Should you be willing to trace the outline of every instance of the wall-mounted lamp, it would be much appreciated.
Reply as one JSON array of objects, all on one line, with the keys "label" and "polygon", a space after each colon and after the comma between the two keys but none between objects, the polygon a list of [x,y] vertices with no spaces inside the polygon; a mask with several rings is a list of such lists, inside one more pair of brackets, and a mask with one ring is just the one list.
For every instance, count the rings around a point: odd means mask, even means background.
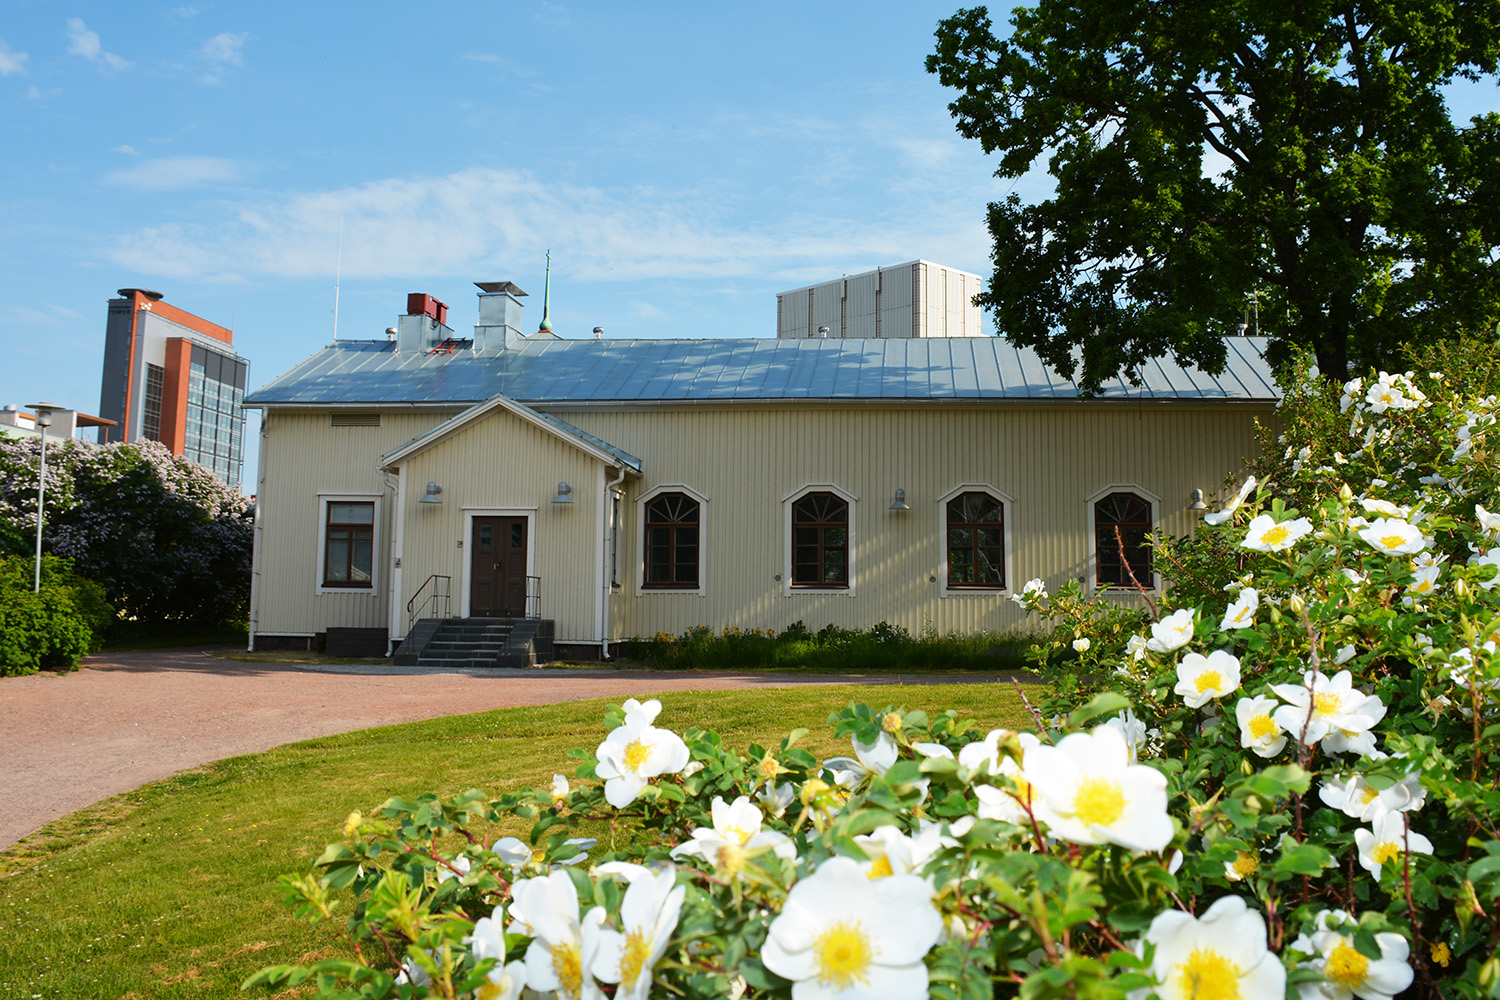
[{"label": "wall-mounted lamp", "polygon": [[909,510],[910,506],[906,501],[904,488],[896,488],[893,502],[888,509],[895,511],[902,511]]},{"label": "wall-mounted lamp", "polygon": [[1199,511],[1207,509],[1207,505],[1204,500],[1204,492],[1200,489],[1194,489],[1191,493],[1191,501],[1188,509],[1192,511]]},{"label": "wall-mounted lamp", "polygon": [[560,481],[557,490],[557,495],[550,501],[554,504],[571,504],[574,502],[571,496],[572,491],[570,485],[565,481]]},{"label": "wall-mounted lamp", "polygon": [[420,499],[419,503],[426,504],[442,504],[441,495],[442,489],[437,483],[429,481],[426,485],[425,495]]}]

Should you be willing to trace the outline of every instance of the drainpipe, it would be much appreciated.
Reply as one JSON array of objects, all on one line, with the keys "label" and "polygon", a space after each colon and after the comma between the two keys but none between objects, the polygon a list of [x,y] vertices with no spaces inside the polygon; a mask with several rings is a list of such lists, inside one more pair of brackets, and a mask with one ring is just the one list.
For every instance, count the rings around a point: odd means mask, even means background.
[{"label": "drainpipe", "polygon": [[601,629],[601,660],[606,662],[610,660],[608,647],[610,599],[611,595],[610,550],[613,504],[613,493],[625,479],[627,471],[623,464],[617,467],[617,476],[607,484],[601,499],[601,537],[604,542],[602,548],[604,553],[600,568],[601,572],[602,604]]}]

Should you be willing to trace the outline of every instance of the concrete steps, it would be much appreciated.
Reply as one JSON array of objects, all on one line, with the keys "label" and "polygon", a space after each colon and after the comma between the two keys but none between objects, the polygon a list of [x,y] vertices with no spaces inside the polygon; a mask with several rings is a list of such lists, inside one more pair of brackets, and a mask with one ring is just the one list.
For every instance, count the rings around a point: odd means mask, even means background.
[{"label": "concrete steps", "polygon": [[417,622],[393,656],[393,662],[399,665],[447,669],[461,668],[492,669],[522,668],[550,661],[553,657],[554,623],[550,620],[527,619],[468,618],[464,619],[425,619]]}]

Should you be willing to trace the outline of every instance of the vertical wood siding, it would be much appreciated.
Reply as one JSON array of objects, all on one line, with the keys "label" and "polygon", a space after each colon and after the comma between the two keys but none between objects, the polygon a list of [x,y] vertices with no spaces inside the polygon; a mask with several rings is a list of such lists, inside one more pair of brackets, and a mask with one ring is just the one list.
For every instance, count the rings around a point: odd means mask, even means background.
[{"label": "vertical wood siding", "polygon": [[[380,455],[408,441],[452,414],[426,411],[383,411],[379,427],[330,427],[330,412],[288,412],[271,410],[264,413],[262,433],[269,436],[257,491],[263,534],[257,580],[258,596],[256,631],[273,634],[309,634],[325,631],[327,627],[382,627],[387,625],[390,578],[387,556],[392,535],[394,495],[377,468]],[[373,591],[318,594],[322,555],[318,545],[321,515],[320,494],[371,495],[380,499],[376,557],[377,587]]]},{"label": "vertical wood siding", "polygon": [[[1163,500],[1154,513],[1160,527],[1179,536],[1190,533],[1197,519],[1187,508],[1192,489],[1202,488],[1211,500],[1255,451],[1252,419],[1268,419],[1271,408],[1147,404],[1101,405],[1052,404],[993,406],[705,407],[673,411],[559,412],[563,418],[644,459],[646,476],[628,481],[622,535],[622,593],[613,601],[612,631],[616,637],[677,631],[696,625],[780,628],[800,619],[813,630],[827,624],[866,626],[885,620],[911,629],[965,632],[1011,627],[1022,619],[1006,592],[940,595],[946,527],[936,499],[961,484],[989,484],[1014,499],[1009,511],[1008,589],[1040,576],[1050,589],[1088,573],[1093,523],[1086,498],[1113,484],[1133,485]],[[833,483],[857,496],[853,545],[854,595],[796,593],[786,596],[776,575],[786,573],[784,497],[808,483]],[[641,565],[638,498],[658,484],[683,483],[704,495],[704,593],[634,592]],[[910,511],[889,511],[897,487],[905,489]]]}]

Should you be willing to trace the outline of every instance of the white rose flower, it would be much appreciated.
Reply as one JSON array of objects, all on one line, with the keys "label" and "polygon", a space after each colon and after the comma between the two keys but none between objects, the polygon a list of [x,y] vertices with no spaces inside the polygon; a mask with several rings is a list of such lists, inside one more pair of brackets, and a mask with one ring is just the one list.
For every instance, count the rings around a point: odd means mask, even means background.
[{"label": "white rose flower", "polygon": [[834,856],[792,887],[780,912],[772,922],[760,957],[769,970],[793,982],[792,1000],[827,1000],[862,997],[878,1000],[920,1000],[928,995],[929,980],[924,958],[943,933],[942,918],[933,904],[931,887],[920,876],[897,874],[872,880],[854,860]]},{"label": "white rose flower", "polygon": [[635,879],[626,891],[620,905],[620,931],[602,928],[591,968],[594,976],[603,982],[620,984],[615,996],[619,1000],[648,1000],[652,984],[652,970],[665,951],[679,919],[686,888],[675,884],[675,871],[668,869],[659,873]]},{"label": "white rose flower", "polygon": [[481,917],[475,923],[473,934],[465,938],[476,962],[491,959],[497,961],[494,967],[487,975],[487,979],[494,989],[485,993],[486,997],[495,1000],[518,1000],[525,985],[525,964],[522,959],[506,964],[506,949],[504,939],[504,915],[502,907],[496,906],[490,917]]},{"label": "white rose flower", "polygon": [[1394,861],[1400,864],[1406,853],[1432,854],[1433,846],[1430,840],[1422,835],[1409,830],[1406,814],[1398,811],[1378,814],[1374,819],[1370,830],[1361,829],[1354,831],[1359,862],[1372,876],[1378,879],[1386,862]]},{"label": "white rose flower", "polygon": [[1219,511],[1204,515],[1203,521],[1209,525],[1216,526],[1224,523],[1230,519],[1234,513],[1257,483],[1256,478],[1252,475],[1247,478],[1233,498]]},{"label": "white rose flower", "polygon": [[1195,611],[1191,608],[1184,608],[1176,611],[1150,626],[1151,638],[1145,642],[1146,648],[1157,653],[1169,653],[1184,646],[1193,638]]},{"label": "white rose flower", "polygon": [[1082,653],[1086,652],[1091,647],[1091,641],[1086,637],[1081,637],[1072,641],[1072,647],[1075,652]]},{"label": "white rose flower", "polygon": [[1255,551],[1270,552],[1285,551],[1311,532],[1313,527],[1310,521],[1305,517],[1277,523],[1269,514],[1261,514],[1251,520],[1247,526],[1246,536],[1241,546]]},{"label": "white rose flower", "polygon": [[1219,627],[1220,631],[1232,631],[1243,628],[1248,628],[1254,626],[1254,617],[1260,603],[1259,594],[1256,589],[1248,586],[1240,589],[1238,596],[1228,607]]},{"label": "white rose flower", "polygon": [[660,709],[660,703],[654,699],[642,705],[631,699],[625,703],[626,713],[624,724],[614,729],[596,751],[598,777],[605,780],[605,799],[616,808],[624,808],[634,801],[650,780],[663,774],[680,772],[689,764],[690,754],[683,740],[673,732],[655,727],[651,724]]},{"label": "white rose flower", "polygon": [[1413,525],[1400,518],[1380,518],[1373,521],[1366,527],[1358,531],[1358,536],[1375,551],[1390,555],[1411,555],[1419,552],[1426,548],[1427,542],[1421,531]]},{"label": "white rose flower", "polygon": [[1287,741],[1287,734],[1272,716],[1279,703],[1274,699],[1262,696],[1251,698],[1241,698],[1236,704],[1236,719],[1240,728],[1241,746],[1250,749],[1262,758],[1269,759],[1280,753]]},{"label": "white rose flower", "polygon": [[591,972],[600,943],[606,913],[602,907],[593,907],[580,919],[578,895],[573,881],[566,872],[554,872],[546,877],[527,880],[523,903],[520,881],[513,886],[512,918],[516,917],[516,903],[524,906],[524,919],[535,933],[525,957],[526,985],[536,991],[556,991],[561,1000],[603,1000],[603,994]]},{"label": "white rose flower", "polygon": [[1240,684],[1240,664],[1238,659],[1225,650],[1217,650],[1206,656],[1196,653],[1187,653],[1179,663],[1177,669],[1178,681],[1173,692],[1183,697],[1186,705],[1192,708],[1200,708],[1207,702],[1227,695],[1238,689]]},{"label": "white rose flower", "polygon": [[788,860],[796,857],[796,846],[784,833],[762,829],[762,813],[743,795],[728,804],[716,795],[711,806],[712,828],[698,828],[691,832],[691,840],[674,848],[670,854],[675,857],[694,856],[707,860],[720,873],[732,878],[739,875],[746,860],[767,851]]},{"label": "white rose flower", "polygon": [[1275,722],[1294,738],[1302,739],[1304,726],[1306,743],[1310,745],[1323,739],[1336,729],[1353,735],[1372,728],[1385,714],[1385,707],[1378,697],[1353,689],[1350,672],[1342,669],[1332,678],[1315,671],[1305,671],[1303,685],[1274,685],[1272,690],[1287,703],[1274,712]]},{"label": "white rose flower", "polygon": [[[1242,897],[1230,895],[1216,900],[1199,919],[1179,910],[1169,910],[1154,918],[1137,952],[1144,954],[1144,941],[1156,946],[1150,971],[1158,983],[1154,993],[1163,1000],[1207,1000],[1211,998],[1242,1000],[1282,1000],[1286,992],[1286,971],[1279,958],[1268,950],[1266,925],[1261,913],[1249,909]],[[1131,993],[1131,1000],[1143,1000],[1152,991],[1144,989]]]},{"label": "white rose flower", "polygon": [[1374,937],[1381,951],[1381,958],[1373,960],[1362,954],[1354,947],[1351,936],[1332,930],[1329,926],[1351,918],[1345,911],[1320,911],[1316,919],[1317,929],[1311,937],[1298,937],[1291,949],[1313,955],[1313,961],[1299,963],[1299,967],[1314,969],[1326,977],[1326,982],[1300,984],[1299,989],[1302,1000],[1352,1000],[1356,995],[1363,1000],[1389,1000],[1412,985],[1414,974],[1408,963],[1409,945],[1401,935],[1390,932],[1378,932]]},{"label": "white rose flower", "polygon": [[1117,729],[1102,725],[1089,733],[1071,733],[1054,746],[1039,745],[1026,751],[1022,774],[1033,790],[1035,815],[1048,825],[1052,834],[1062,839],[1081,844],[1114,843],[1132,850],[1160,851],[1170,843],[1174,830],[1167,810],[1166,777],[1150,766],[1130,764],[1127,742]]},{"label": "white rose flower", "polygon": [[1373,823],[1384,814],[1419,810],[1425,802],[1426,790],[1420,783],[1420,774],[1413,772],[1388,788],[1378,791],[1364,781],[1362,775],[1335,776],[1324,779],[1319,788],[1319,798],[1324,804],[1360,821]]}]

